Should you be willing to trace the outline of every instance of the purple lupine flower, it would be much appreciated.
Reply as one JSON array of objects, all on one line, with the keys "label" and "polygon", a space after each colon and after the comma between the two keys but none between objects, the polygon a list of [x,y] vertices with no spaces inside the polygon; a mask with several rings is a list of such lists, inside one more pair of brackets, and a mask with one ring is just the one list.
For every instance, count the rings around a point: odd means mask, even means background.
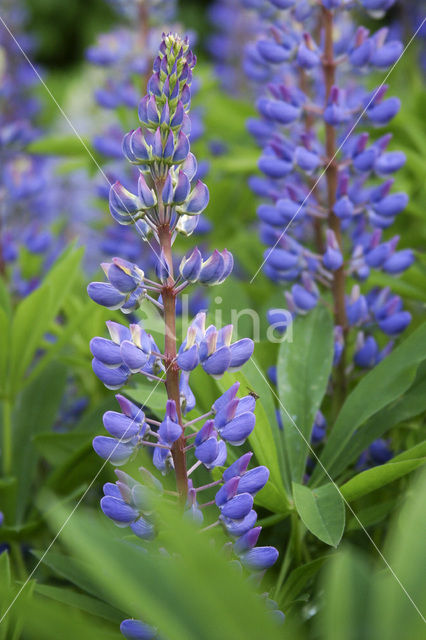
[{"label": "purple lupine flower", "polygon": [[[363,121],[378,128],[386,125],[399,111],[400,99],[389,95],[387,86],[381,85],[377,90],[369,91],[359,84],[359,70],[389,69],[401,55],[402,44],[390,36],[387,27],[371,34],[368,29],[351,24],[345,14],[353,4],[336,0],[322,0],[316,5],[302,8],[302,4],[284,0],[270,0],[270,4],[287,12],[280,14],[273,11],[266,19],[259,2],[257,9],[263,20],[264,31],[257,39],[257,50],[269,72],[268,83],[258,78],[251,64],[247,64],[246,69],[257,86],[258,120],[250,119],[248,128],[262,149],[258,166],[265,178],[252,178],[249,184],[262,201],[258,208],[260,238],[268,247],[264,255],[264,272],[272,281],[288,285],[285,294],[288,314],[305,314],[318,305],[326,285],[332,288],[336,323],[335,363],[340,373],[345,371],[345,343],[351,328],[368,331],[368,336],[358,340],[354,356],[355,365],[363,367],[374,366],[381,358],[374,333],[380,331],[392,337],[400,334],[410,322],[410,314],[403,310],[400,300],[385,292],[383,301],[376,293],[371,297],[367,287],[371,270],[379,269],[390,275],[403,273],[415,261],[411,249],[396,250],[398,239],[386,238],[387,231],[397,216],[402,215],[408,201],[407,193],[393,191],[393,174],[405,164],[405,154],[388,148],[392,136],[386,134],[371,143],[369,134],[362,131]],[[281,309],[271,309],[267,316],[271,325],[286,328],[288,319]],[[391,6],[392,0],[365,0],[362,4],[368,11],[381,12]],[[333,41],[339,27],[344,31],[346,37]],[[329,54],[336,65],[332,70],[328,63]],[[311,27],[319,24],[318,38]],[[341,150],[335,140],[342,140]]]},{"label": "purple lupine flower", "polygon": [[[240,446],[249,438],[255,426],[255,400],[252,396],[238,397],[239,383],[235,384],[216,400],[207,414],[187,421],[186,415],[196,408],[197,400],[190,386],[190,374],[198,365],[214,378],[243,367],[253,353],[253,342],[245,337],[232,343],[233,325],[218,328],[213,325],[206,327],[206,313],[199,312],[190,324],[184,341],[178,346],[175,332],[176,300],[183,289],[197,282],[207,285],[221,284],[232,270],[233,258],[227,250],[217,251],[204,260],[197,247],[180,262],[179,273],[175,278],[172,242],[176,231],[188,235],[195,229],[198,216],[208,203],[208,189],[200,180],[194,183],[197,167],[188,139],[188,117],[192,71],[196,61],[187,41],[174,34],[164,34],[148,85],[148,94],[140,103],[139,114],[144,126],[125,136],[123,152],[130,162],[139,165],[138,190],[115,183],[111,188],[110,207],[112,216],[123,226],[145,222],[160,249],[157,254],[156,280],[145,277],[146,270],[127,260],[116,258],[102,266],[109,282],[91,284],[88,288],[89,296],[101,305],[120,309],[124,313],[144,303],[153,305],[163,311],[164,349],[160,349],[141,323],[126,325],[107,321],[110,338],[96,337],[91,342],[94,371],[105,385],[114,389],[122,387],[133,376],[142,375],[165,386],[168,400],[159,420],[148,417],[143,409],[122,395],[117,396],[122,412],[108,411],[104,416],[104,425],[109,435],[96,437],[93,442],[95,452],[118,467],[136,458],[141,447],[151,452],[153,466],[159,474],[175,474],[177,493],[185,506],[184,514],[200,525],[207,516],[204,507],[215,505],[212,501],[203,504],[199,499],[200,492],[218,484],[215,501],[217,514],[215,526],[222,524],[233,540],[247,534],[249,542],[235,546],[237,560],[249,571],[261,573],[276,561],[278,553],[273,547],[256,547],[258,533],[249,534],[258,517],[253,507],[255,494],[265,486],[269,476],[268,468],[261,466],[248,470],[251,454],[246,454],[225,470],[221,480],[197,487],[195,470],[201,465],[208,470],[226,465],[229,445]],[[122,470],[116,470],[118,482],[105,484],[101,507],[104,513],[120,527],[127,527],[143,541],[155,536],[157,524],[151,492],[162,492],[161,481],[142,468],[140,480],[133,479]],[[126,619],[120,627],[126,638],[155,637],[156,632],[139,621]],[[306,280],[306,293],[312,295],[314,285]],[[190,467],[189,456],[197,461]]]}]

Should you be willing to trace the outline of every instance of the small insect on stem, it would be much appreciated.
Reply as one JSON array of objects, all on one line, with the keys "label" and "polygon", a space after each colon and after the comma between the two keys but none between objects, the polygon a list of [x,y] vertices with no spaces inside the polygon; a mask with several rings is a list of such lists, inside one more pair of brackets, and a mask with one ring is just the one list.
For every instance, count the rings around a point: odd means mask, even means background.
[{"label": "small insect on stem", "polygon": [[249,393],[249,395],[255,399],[256,402],[260,397],[254,390],[249,387],[246,387]]}]

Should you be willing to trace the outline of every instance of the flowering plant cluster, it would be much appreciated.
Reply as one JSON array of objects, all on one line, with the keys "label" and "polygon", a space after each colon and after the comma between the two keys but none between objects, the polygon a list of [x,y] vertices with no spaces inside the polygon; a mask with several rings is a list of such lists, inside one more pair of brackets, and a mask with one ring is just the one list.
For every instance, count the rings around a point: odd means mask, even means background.
[{"label": "flowering plant cluster", "polygon": [[[346,13],[354,3],[340,1],[312,3],[272,0],[269,4],[276,8],[266,33],[257,40],[257,53],[271,69],[274,78],[257,102],[260,120],[250,120],[248,126],[263,150],[258,166],[265,177],[253,177],[250,182],[253,191],[265,201],[258,208],[261,239],[268,247],[264,255],[264,272],[274,282],[288,284],[285,291],[286,309],[293,314],[306,314],[331,292],[335,321],[335,388],[344,393],[350,353],[356,367],[372,368],[391,351],[394,339],[409,325],[411,317],[399,297],[386,288],[366,288],[371,271],[378,270],[391,275],[401,274],[413,263],[414,255],[410,249],[398,249],[399,236],[388,236],[387,231],[409,202],[406,193],[393,191],[393,174],[405,164],[405,153],[388,149],[392,135],[375,136],[375,129],[385,126],[399,111],[400,99],[387,96],[386,84],[368,92],[358,80],[373,70],[388,70],[402,54],[402,44],[389,36],[385,27],[374,33],[347,20]],[[269,321],[282,330],[286,329],[287,315],[273,308],[269,313]],[[366,10],[375,14],[386,11],[392,1],[361,2]],[[384,346],[376,336],[377,328],[391,340]],[[372,133],[362,130],[367,125]]]},{"label": "flowering plant cluster", "polygon": [[[241,446],[255,426],[255,400],[252,396],[238,397],[239,383],[235,384],[213,403],[209,412],[188,422],[184,418],[197,404],[190,386],[190,374],[200,365],[209,376],[220,377],[227,371],[239,369],[252,356],[253,344],[249,339],[232,340],[232,324],[222,328],[205,325],[205,313],[198,313],[188,328],[186,338],[178,349],[176,337],[176,300],[180,292],[195,282],[210,286],[222,283],[232,270],[233,258],[227,250],[215,252],[204,261],[197,247],[182,259],[176,277],[173,270],[172,244],[178,233],[188,236],[196,229],[199,216],[208,204],[208,189],[201,180],[194,181],[198,166],[189,145],[190,123],[188,114],[191,97],[190,89],[195,58],[186,40],[171,33],[164,35],[148,86],[148,93],[139,105],[140,127],[129,132],[123,139],[123,151],[129,161],[138,167],[139,175],[136,194],[116,181],[110,191],[110,211],[116,221],[125,225],[137,225],[145,241],[152,235],[160,247],[157,263],[157,281],[146,278],[143,269],[118,257],[103,266],[108,281],[89,284],[88,294],[99,304],[128,313],[137,309],[143,300],[160,308],[164,321],[165,342],[163,352],[139,322],[127,326],[114,322],[107,322],[110,338],[96,337],[91,342],[94,372],[109,389],[121,389],[132,376],[139,374],[165,385],[168,398],[163,419],[159,421],[148,417],[145,411],[121,394],[116,396],[122,412],[108,411],[104,416],[104,426],[110,435],[96,437],[93,444],[98,455],[116,465],[124,465],[143,446],[153,451],[152,464],[161,474],[175,474],[177,491],[186,513],[199,523],[204,521],[203,508],[215,504],[219,518],[207,528],[221,524],[234,541],[233,549],[242,565],[255,572],[262,572],[276,562],[278,553],[274,547],[256,547],[261,527],[255,527],[257,516],[253,508],[254,495],[268,482],[269,470],[263,466],[248,469],[252,453],[245,453],[222,471],[219,479],[202,486],[195,486],[192,474],[201,464],[208,470],[225,467],[228,456],[228,445]],[[153,487],[163,491],[162,482],[147,469],[142,469],[139,481],[119,469],[117,484],[106,483],[101,504],[104,513],[120,526],[128,526],[140,539],[149,540],[156,534],[156,522],[149,495]],[[141,621],[125,620],[121,628],[126,638],[143,637],[145,626]],[[214,500],[199,504],[200,492],[215,488]]]},{"label": "flowering plant cluster", "polygon": [[[0,33],[0,55],[1,59],[0,82],[0,150],[1,158],[0,181],[0,205],[1,211],[0,234],[0,273],[9,277],[13,282],[13,287],[18,296],[25,296],[39,284],[40,271],[52,260],[53,238],[47,227],[51,220],[51,208],[46,204],[44,195],[50,176],[50,164],[27,151],[27,146],[41,135],[34,123],[40,108],[39,100],[34,96],[35,75],[22,56],[17,44],[6,30],[2,29]],[[22,7],[6,1],[3,11],[3,16],[24,47],[31,51],[32,41],[23,32],[27,16]],[[36,272],[26,273],[19,264],[19,256],[21,249],[34,257],[35,261],[41,263],[41,268]]]}]

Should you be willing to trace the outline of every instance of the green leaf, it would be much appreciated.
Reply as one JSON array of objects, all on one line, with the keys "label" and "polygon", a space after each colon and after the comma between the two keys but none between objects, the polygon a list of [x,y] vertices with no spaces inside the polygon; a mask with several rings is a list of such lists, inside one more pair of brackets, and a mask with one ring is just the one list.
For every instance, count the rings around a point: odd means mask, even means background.
[{"label": "green leaf", "polygon": [[96,154],[88,138],[84,138],[82,143],[75,135],[63,136],[59,136],[47,136],[39,139],[29,144],[27,148],[30,153],[60,156],[87,156],[87,150],[85,146],[94,154]]},{"label": "green leaf", "polygon": [[37,434],[34,438],[34,443],[36,448],[39,452],[51,465],[56,466],[60,465],[67,461],[70,455],[81,450],[82,445],[90,443],[95,432],[89,432],[84,435],[80,432],[73,431],[69,433],[48,432]]},{"label": "green leaf", "polygon": [[426,440],[423,441],[392,458],[391,463],[399,462],[405,460],[411,460],[417,458],[422,458],[426,457]]},{"label": "green leaf", "polygon": [[297,483],[301,482],[305,471],[306,461],[313,424],[326,390],[332,366],[334,345],[333,334],[333,323],[330,313],[323,307],[319,306],[307,316],[298,316],[293,323],[293,341],[283,342],[280,347],[277,369],[278,389],[281,406],[281,414],[284,427],[283,434],[290,467],[292,480]]},{"label": "green leaf", "polygon": [[[43,557],[43,563],[47,566],[58,576],[64,578],[87,593],[103,600],[105,599],[105,591],[93,579],[89,577],[90,571],[85,565],[86,563],[77,557],[73,557],[57,552],[50,552],[46,556],[40,551],[32,551],[32,554],[39,560]],[[96,563],[96,555],[93,559]],[[64,516],[69,515],[64,513]]]},{"label": "green leaf", "polygon": [[126,389],[126,394],[132,399],[144,406],[146,406],[155,411],[160,411],[162,415],[164,413],[167,399],[167,395],[164,384],[160,382],[157,386],[157,381],[151,382],[143,380],[138,380],[136,388],[130,388]]},{"label": "green leaf", "polygon": [[0,306],[0,387],[3,388],[6,382],[7,368],[8,364],[9,348],[8,350],[10,338],[9,336],[10,328],[10,324],[8,315],[6,311]]},{"label": "green leaf", "polygon": [[[314,637],[323,638],[329,640],[358,640],[370,638],[388,640],[386,636],[374,634],[371,629],[371,621],[369,617],[371,597],[371,568],[361,554],[356,554],[348,549],[337,553],[328,564],[323,589],[325,595],[324,604],[315,621],[318,629]],[[386,613],[381,609],[381,616]]]},{"label": "green leaf", "polygon": [[[330,476],[335,477],[346,465],[347,456],[342,452],[357,446],[358,435],[354,435],[361,425],[378,412],[403,395],[411,385],[416,375],[417,367],[426,357],[426,323],[414,332],[384,360],[368,373],[362,379],[347,398],[331,431],[321,457],[321,461]],[[324,476],[324,471],[318,464],[311,479],[315,486]]]},{"label": "green leaf", "polygon": [[396,496],[389,500],[377,502],[362,508],[356,510],[356,516],[351,516],[346,525],[346,532],[353,531],[363,531],[365,534],[365,529],[383,522],[395,508],[396,504]]},{"label": "green leaf", "polygon": [[304,524],[314,535],[327,544],[331,546],[337,547],[343,534],[345,523],[345,508],[343,500],[337,487],[331,483],[323,485],[315,489],[311,489],[301,484],[293,483],[293,496],[297,510]]},{"label": "green leaf", "polygon": [[44,334],[48,329],[52,317],[50,311],[53,293],[49,286],[43,286],[33,292],[22,301],[18,306],[13,319],[11,345],[11,365],[10,382],[11,392],[13,395],[17,393],[19,386],[20,380],[31,362]]},{"label": "green leaf", "polygon": [[327,556],[322,556],[312,561],[293,570],[289,575],[284,584],[279,596],[279,605],[285,610],[300,594],[310,581],[318,572],[328,558]]},{"label": "green leaf", "polygon": [[52,363],[34,382],[26,386],[17,399],[12,416],[13,430],[13,444],[14,468],[19,479],[17,502],[17,523],[21,524],[31,492],[38,461],[38,457],[34,445],[33,438],[37,433],[51,428],[58,414],[66,384],[67,371],[60,363]]},{"label": "green leaf", "polygon": [[426,460],[426,458],[397,462],[391,461],[391,462],[366,470],[352,478],[342,486],[340,488],[343,497],[349,502],[355,500],[392,482],[409,473],[423,465]]},{"label": "green leaf", "polygon": [[9,317],[11,315],[12,305],[11,296],[8,287],[7,282],[4,278],[0,277],[0,306],[6,313]]},{"label": "green leaf", "polygon": [[78,274],[82,253],[82,249],[66,251],[50,270],[41,286],[22,301],[17,307],[12,324],[10,374],[10,389],[12,394],[16,394],[28,367],[33,360],[36,350],[40,347],[42,338],[54,321]]},{"label": "green leaf", "polygon": [[[356,434],[356,438],[349,440],[342,450],[339,461],[337,460],[334,467],[336,475],[340,473],[359,457],[362,452],[375,440],[397,425],[415,416],[423,413],[426,409],[426,362],[422,362],[417,369],[416,377],[413,383],[406,392],[383,409],[376,413],[359,428]],[[423,454],[415,457],[423,457],[426,453]]]},{"label": "green leaf", "polygon": [[36,584],[35,592],[52,600],[74,607],[91,614],[114,622],[119,625],[123,618],[123,613],[116,609],[95,598],[79,593],[68,588],[58,587],[42,584]]},{"label": "green leaf", "polygon": [[[160,635],[177,640],[234,640],[239,637],[248,640],[259,640],[258,629],[270,640],[278,640],[283,636],[268,615],[260,598],[249,584],[210,542],[208,537],[200,535],[195,526],[162,502],[155,507],[162,523],[160,538],[151,542],[149,553],[142,553],[139,544],[127,542],[112,533],[117,529],[102,525],[89,513],[77,512],[62,531],[63,540],[81,560],[81,567],[91,582],[96,582],[114,606],[127,611],[129,616],[140,618],[157,627]],[[52,524],[55,530],[68,514],[57,514]],[[161,548],[167,548],[168,554],[161,553]],[[219,543],[224,544],[221,534]]]},{"label": "green leaf", "polygon": [[411,486],[401,512],[397,514],[392,525],[382,553],[386,559],[388,571],[379,572],[374,585],[372,609],[375,624],[371,625],[372,633],[371,637],[389,640],[416,639],[423,638],[425,629],[424,615],[426,610],[426,556],[424,552],[424,534],[426,530],[426,495],[424,490],[426,479],[426,471],[417,475]]}]

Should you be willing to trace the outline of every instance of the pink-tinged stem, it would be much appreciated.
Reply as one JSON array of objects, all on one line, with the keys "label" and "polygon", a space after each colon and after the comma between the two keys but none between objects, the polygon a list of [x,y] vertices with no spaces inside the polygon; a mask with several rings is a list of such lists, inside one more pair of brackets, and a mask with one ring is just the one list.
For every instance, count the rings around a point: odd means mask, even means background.
[{"label": "pink-tinged stem", "polygon": [[171,243],[171,233],[169,224],[164,224],[158,231],[159,242],[169,266],[170,275],[167,282],[162,286],[162,297],[164,309],[165,339],[164,357],[166,370],[166,387],[168,398],[174,400],[176,407],[179,423],[182,428],[182,434],[172,447],[172,453],[175,469],[177,489],[183,502],[187,497],[188,478],[185,451],[185,439],[180,405],[179,382],[180,370],[175,360],[177,355],[176,344],[176,296],[174,289],[173,269]]},{"label": "pink-tinged stem", "polygon": [[[342,243],[341,224],[339,218],[334,214],[333,209],[336,199],[338,180],[338,168],[335,156],[336,152],[336,131],[332,125],[326,124],[325,129],[327,164],[326,174],[328,201],[328,220],[329,226],[334,232],[341,251]],[[336,62],[334,58],[333,37],[333,13],[322,6],[322,13],[325,42],[325,49],[322,63],[323,67],[326,90],[326,102],[327,102],[332,88],[335,83],[335,76]],[[345,343],[348,329],[345,304],[345,272],[343,264],[334,274],[332,289],[334,304],[334,315],[336,325],[342,326]],[[345,397],[347,388],[345,369],[345,344],[344,345],[335,380],[336,390],[340,405]]]}]

